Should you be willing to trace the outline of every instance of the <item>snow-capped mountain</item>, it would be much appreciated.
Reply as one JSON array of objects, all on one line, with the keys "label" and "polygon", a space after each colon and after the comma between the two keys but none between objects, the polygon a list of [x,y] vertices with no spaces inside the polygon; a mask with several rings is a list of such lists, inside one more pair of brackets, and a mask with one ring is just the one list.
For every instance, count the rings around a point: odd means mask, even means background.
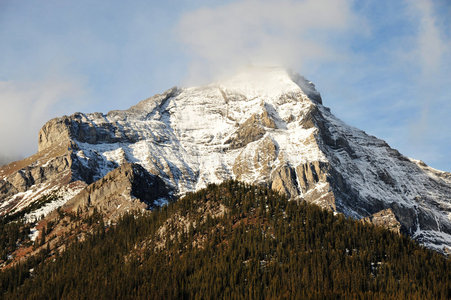
[{"label": "snow-capped mountain", "polygon": [[[438,250],[451,249],[451,174],[432,169],[420,161],[407,158],[381,140],[340,121],[322,104],[322,100],[314,85],[303,77],[280,68],[250,68],[230,78],[206,86],[186,88],[173,88],[160,95],[153,96],[124,111],[112,111],[107,114],[95,113],[88,114],[78,113],[51,120],[43,126],[39,134],[39,152],[25,160],[7,165],[0,169],[0,214],[19,212],[49,193],[58,193],[58,202],[45,202],[43,214],[73,198],[77,199],[108,173],[127,162],[141,165],[152,177],[146,177],[147,182],[157,178],[166,186],[158,189],[168,191],[166,199],[230,179],[235,179],[254,184],[265,184],[295,200],[305,200],[354,218],[363,218],[377,224],[398,223],[398,228],[427,246]],[[151,199],[145,199],[149,206],[165,203],[161,193]],[[140,198],[131,191],[131,198]]]}]

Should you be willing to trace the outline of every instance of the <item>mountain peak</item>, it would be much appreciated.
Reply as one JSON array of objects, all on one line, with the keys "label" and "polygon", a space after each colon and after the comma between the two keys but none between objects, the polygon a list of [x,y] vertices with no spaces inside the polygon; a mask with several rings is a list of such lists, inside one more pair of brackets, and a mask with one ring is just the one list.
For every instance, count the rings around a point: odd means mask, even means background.
[{"label": "mountain peak", "polygon": [[233,179],[248,183],[265,185],[296,200],[310,202],[354,218],[390,218],[400,223],[400,231],[408,234],[429,247],[441,250],[445,246],[451,248],[451,175],[432,170],[410,160],[384,142],[338,120],[321,102],[321,98],[314,85],[300,75],[280,67],[247,67],[231,77],[206,86],[172,89],[144,100],[127,110],[88,114],[78,113],[49,121],[40,131],[39,153],[20,164],[0,168],[0,214],[17,212],[34,201],[39,194],[49,190],[50,178],[54,181],[52,188],[56,189],[76,180],[89,184],[100,181],[101,185],[108,184],[101,180],[110,172],[127,162],[139,164],[149,173],[161,179],[172,195],[177,196],[200,189],[211,183],[218,183]]},{"label": "mountain peak", "polygon": [[302,93],[316,101],[321,102],[321,99],[313,84],[302,76],[286,68],[274,66],[249,66],[242,69],[234,75],[218,82],[215,84],[226,90],[239,93],[250,99],[261,97],[270,98],[274,99],[279,97],[284,94],[291,94]]}]

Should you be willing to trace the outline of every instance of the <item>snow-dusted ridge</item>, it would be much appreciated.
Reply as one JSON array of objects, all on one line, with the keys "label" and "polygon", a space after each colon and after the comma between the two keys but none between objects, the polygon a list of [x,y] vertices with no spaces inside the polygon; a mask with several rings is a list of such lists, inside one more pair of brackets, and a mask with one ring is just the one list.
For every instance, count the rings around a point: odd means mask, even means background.
[{"label": "snow-dusted ridge", "polygon": [[301,76],[281,68],[255,68],[249,68],[230,78],[201,87],[173,88],[162,94],[153,96],[124,111],[113,111],[106,114],[77,114],[50,121],[41,129],[39,150],[44,151],[66,140],[70,143],[72,180],[82,180],[89,183],[102,177],[125,162],[138,163],[151,173],[160,176],[176,195],[203,188],[209,183],[217,183],[232,178],[251,183],[265,184],[293,198],[303,199],[356,218],[365,217],[388,208],[392,210],[403,227],[404,231],[431,248],[451,247],[451,174],[432,169],[421,163],[404,157],[384,142],[344,123],[331,114],[330,110],[322,105],[322,100],[314,85]]}]

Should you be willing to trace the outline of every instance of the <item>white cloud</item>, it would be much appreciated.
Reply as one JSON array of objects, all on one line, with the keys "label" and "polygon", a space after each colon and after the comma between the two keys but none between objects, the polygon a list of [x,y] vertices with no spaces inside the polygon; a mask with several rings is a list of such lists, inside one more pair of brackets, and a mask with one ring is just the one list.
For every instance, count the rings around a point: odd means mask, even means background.
[{"label": "white cloud", "polygon": [[434,14],[434,8],[433,3],[429,0],[417,0],[415,1],[408,1],[409,6],[412,13],[412,17],[418,20],[417,48],[414,51],[421,64],[424,75],[431,76],[439,70],[442,65],[444,56],[450,44],[442,36],[437,20]]},{"label": "white cloud", "polygon": [[429,0],[419,0],[415,1],[407,1],[411,19],[416,23],[417,27],[415,46],[411,52],[412,62],[417,64],[421,71],[417,78],[417,84],[420,89],[420,107],[419,117],[411,124],[410,133],[411,142],[419,145],[424,144],[428,136],[428,132],[435,131],[443,126],[443,122],[449,123],[449,119],[447,115],[448,111],[440,108],[444,108],[442,101],[437,97],[444,86],[449,85],[451,82],[446,69],[449,64],[449,58],[451,58],[451,41],[445,36],[437,18],[436,9],[433,2]]},{"label": "white cloud", "polygon": [[[299,1],[287,0],[276,1],[272,0],[243,0],[208,8],[202,8],[186,13],[182,16],[176,29],[181,41],[189,55],[194,57],[191,68],[191,77],[206,79],[210,75],[230,71],[248,64],[280,65],[296,69],[302,68],[304,61],[319,60],[323,61],[337,58],[341,54],[332,46],[335,36],[353,29],[353,27],[358,21],[351,8],[351,1],[345,0],[326,0],[322,1],[312,0]],[[362,29],[361,25],[358,30]]]},{"label": "white cloud", "polygon": [[63,78],[48,78],[33,82],[0,81],[0,126],[0,136],[2,139],[0,143],[0,156],[4,159],[17,159],[36,152],[37,146],[38,131],[43,124],[50,119],[71,110],[74,106],[74,99],[79,99],[83,92],[80,82],[75,80],[66,80]]}]

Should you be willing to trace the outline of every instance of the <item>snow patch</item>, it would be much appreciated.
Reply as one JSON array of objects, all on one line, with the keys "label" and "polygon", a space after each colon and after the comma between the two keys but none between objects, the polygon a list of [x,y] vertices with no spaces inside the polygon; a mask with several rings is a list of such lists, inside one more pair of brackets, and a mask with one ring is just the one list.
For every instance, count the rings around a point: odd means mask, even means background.
[{"label": "snow patch", "polygon": [[64,187],[59,190],[55,193],[56,198],[54,201],[47,203],[41,207],[25,215],[24,218],[26,222],[31,223],[35,222],[42,218],[43,218],[51,212],[64,205],[67,201],[71,199],[75,196],[83,189],[84,185],[77,185],[74,187],[69,187],[71,186]]},{"label": "snow patch", "polygon": [[29,235],[30,240],[34,242],[37,238],[39,236],[39,232],[36,227],[32,227],[34,228],[31,228],[30,232],[31,232]]}]

